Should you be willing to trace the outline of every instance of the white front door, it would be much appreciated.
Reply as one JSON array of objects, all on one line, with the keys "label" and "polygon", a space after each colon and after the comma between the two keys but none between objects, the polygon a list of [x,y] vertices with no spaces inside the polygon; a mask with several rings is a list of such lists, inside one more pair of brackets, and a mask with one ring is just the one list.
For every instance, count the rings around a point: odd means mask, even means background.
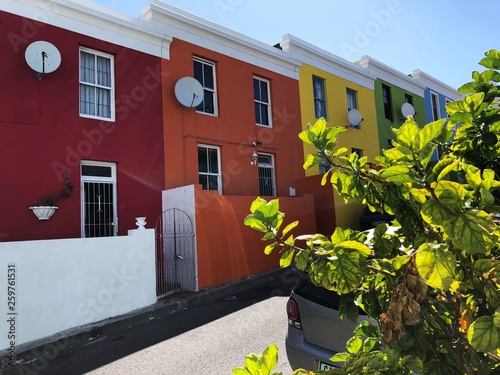
[{"label": "white front door", "polygon": [[82,238],[116,236],[118,231],[117,213],[116,204],[116,164],[113,163],[82,161],[81,166],[81,190],[82,212]]}]

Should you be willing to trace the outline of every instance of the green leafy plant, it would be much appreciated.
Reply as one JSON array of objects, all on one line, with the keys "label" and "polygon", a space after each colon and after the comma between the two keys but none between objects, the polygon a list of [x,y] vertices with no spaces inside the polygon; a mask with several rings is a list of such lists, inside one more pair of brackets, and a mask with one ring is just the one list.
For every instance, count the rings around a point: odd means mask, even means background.
[{"label": "green leafy plant", "polygon": [[[357,318],[359,306],[378,324],[361,323],[347,344],[345,353],[336,354],[331,360],[343,363],[342,368],[331,370],[330,374],[492,374],[500,372],[500,268],[499,231],[493,217],[500,212],[500,113],[499,109],[500,51],[490,50],[480,64],[488,69],[482,73],[472,72],[473,81],[462,86],[459,91],[465,94],[464,99],[447,104],[449,120],[443,119],[419,128],[411,116],[399,129],[394,129],[393,147],[371,162],[355,153],[348,155],[346,148],[337,148],[337,138],[345,129],[341,127],[329,128],[322,118],[298,135],[305,143],[313,145],[318,152],[307,157],[303,168],[309,168],[328,160],[332,168],[323,176],[322,184],[331,183],[339,194],[347,200],[353,198],[374,210],[395,215],[394,227],[389,230],[386,224],[378,226],[370,237],[365,233],[349,229],[336,228],[331,236],[316,234],[294,237],[290,231],[298,225],[296,221],[283,227],[285,214],[279,211],[279,201],[256,198],[244,223],[263,234],[262,240],[270,242],[265,249],[266,254],[278,249],[282,252],[280,266],[288,266],[294,262],[316,284],[341,294],[340,314],[353,320]],[[439,162],[431,162],[431,157],[438,148],[441,155]],[[296,370],[294,374],[310,374],[305,370]]]},{"label": "green leafy plant", "polygon": [[233,369],[232,374],[235,375],[282,375],[282,373],[272,373],[272,371],[276,365],[278,361],[278,349],[276,344],[272,344],[265,349],[262,355],[251,354],[246,356],[246,362],[245,366],[241,368],[237,368]]}]

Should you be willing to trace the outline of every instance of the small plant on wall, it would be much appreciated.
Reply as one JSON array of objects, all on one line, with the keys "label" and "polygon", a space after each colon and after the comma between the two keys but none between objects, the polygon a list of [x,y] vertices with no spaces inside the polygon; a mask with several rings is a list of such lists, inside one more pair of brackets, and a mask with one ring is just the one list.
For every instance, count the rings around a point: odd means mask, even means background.
[{"label": "small plant on wall", "polygon": [[30,208],[39,220],[48,220],[54,213],[58,208],[56,205],[56,198],[50,194],[46,194],[40,199],[34,202],[34,203]]}]

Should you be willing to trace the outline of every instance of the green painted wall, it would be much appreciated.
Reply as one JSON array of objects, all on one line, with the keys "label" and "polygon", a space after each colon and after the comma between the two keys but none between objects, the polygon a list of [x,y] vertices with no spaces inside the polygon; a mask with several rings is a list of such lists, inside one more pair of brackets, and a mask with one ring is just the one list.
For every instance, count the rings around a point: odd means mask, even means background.
[{"label": "green painted wall", "polygon": [[[389,139],[395,139],[394,135],[391,129],[394,128],[399,128],[405,120],[401,112],[401,107],[405,102],[405,94],[411,95],[413,99],[413,106],[416,112],[414,119],[421,128],[426,124],[426,117],[424,100],[423,96],[416,95],[411,92],[406,91],[399,87],[384,81],[376,78],[374,90],[379,140],[380,154],[383,149],[389,149]],[[392,105],[393,121],[386,119],[383,104],[382,85],[385,85],[391,88],[391,99]]]}]

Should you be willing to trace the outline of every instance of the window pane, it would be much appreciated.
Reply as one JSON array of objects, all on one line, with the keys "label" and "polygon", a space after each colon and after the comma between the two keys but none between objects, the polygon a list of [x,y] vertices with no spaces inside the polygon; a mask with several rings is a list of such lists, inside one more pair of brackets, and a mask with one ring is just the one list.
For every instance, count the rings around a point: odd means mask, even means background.
[{"label": "window pane", "polygon": [[199,174],[199,184],[202,185],[202,189],[205,190],[209,190],[208,187],[208,175]]},{"label": "window pane", "polygon": [[101,117],[111,118],[111,93],[109,90],[103,89],[99,89],[98,87],[97,92],[97,115]]},{"label": "window pane", "polygon": [[193,63],[194,71],[194,78],[198,80],[202,85],[203,87],[203,73],[202,69],[203,69],[201,62],[195,60]]},{"label": "window pane", "polygon": [[215,149],[210,149],[208,150],[209,154],[209,172],[218,174],[218,151]]},{"label": "window pane", "polygon": [[207,150],[208,149],[199,147],[198,150],[198,156],[199,172],[207,173],[208,171],[208,161]]},{"label": "window pane", "polygon": [[110,59],[101,56],[97,56],[97,83],[102,86],[111,87],[111,64]]},{"label": "window pane", "polygon": [[260,101],[260,97],[259,82],[258,80],[254,78],[253,82],[254,90],[254,100],[256,101]]},{"label": "window pane", "polygon": [[197,109],[207,113],[215,114],[214,97],[214,93],[210,91],[206,90],[204,90],[204,99],[202,103],[198,106],[197,105]]},{"label": "window pane", "polygon": [[218,190],[218,176],[210,175],[208,177],[208,190]]},{"label": "window pane", "polygon": [[267,83],[263,81],[260,81],[260,97],[262,102],[268,103],[269,101],[268,96]]},{"label": "window pane", "polygon": [[95,91],[94,87],[84,85],[80,83],[80,113],[88,115],[95,115]]},{"label": "window pane", "polygon": [[213,66],[208,64],[204,64],[204,75],[203,73],[204,79],[204,85],[205,87],[213,90],[215,88],[214,87]]},{"label": "window pane", "polygon": [[81,172],[83,176],[88,176],[107,177],[112,177],[112,168],[110,167],[105,166],[87,165],[82,165],[82,172]]},{"label": "window pane", "polygon": [[80,51],[80,81],[90,83],[95,83],[95,55],[87,53],[83,51]]}]

